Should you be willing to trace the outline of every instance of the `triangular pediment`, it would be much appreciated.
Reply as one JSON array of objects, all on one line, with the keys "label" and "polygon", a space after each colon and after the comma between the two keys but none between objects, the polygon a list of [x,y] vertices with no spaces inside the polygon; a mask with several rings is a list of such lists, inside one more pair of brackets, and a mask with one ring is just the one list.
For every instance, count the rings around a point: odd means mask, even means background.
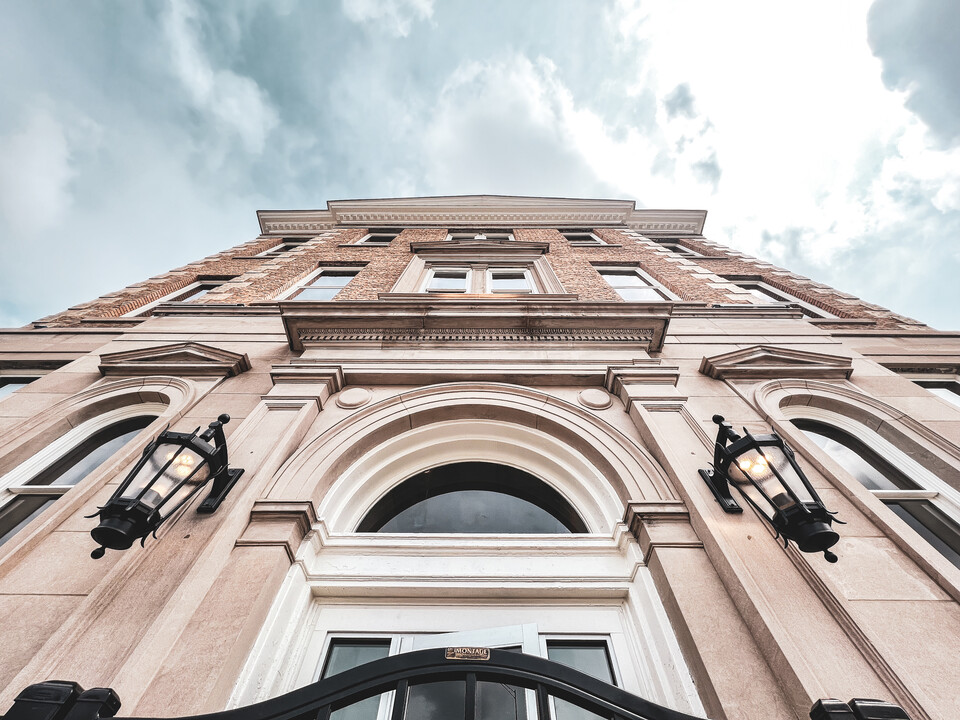
[{"label": "triangular pediment", "polygon": [[237,375],[249,369],[250,365],[247,355],[234,352],[195,342],[182,342],[132,350],[101,354],[99,369],[103,375],[123,375],[219,376],[223,377]]},{"label": "triangular pediment", "polygon": [[851,358],[789,348],[763,345],[758,345],[702,359],[699,369],[701,373],[717,379],[771,379],[794,378],[838,379],[848,379],[853,371]]}]

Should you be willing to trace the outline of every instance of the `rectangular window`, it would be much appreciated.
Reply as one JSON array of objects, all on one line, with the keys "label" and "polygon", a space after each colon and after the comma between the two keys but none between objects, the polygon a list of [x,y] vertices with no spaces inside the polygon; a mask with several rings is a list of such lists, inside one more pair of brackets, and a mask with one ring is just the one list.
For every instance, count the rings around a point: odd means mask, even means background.
[{"label": "rectangular window", "polygon": [[833,318],[837,316],[802,300],[784,291],[775,288],[761,281],[734,281],[737,286],[747,291],[762,304],[783,303],[791,303],[799,306],[801,311],[805,316],[815,318]]},{"label": "rectangular window", "polygon": [[513,233],[506,231],[493,231],[469,229],[449,231],[445,241],[516,241]]},{"label": "rectangular window", "polygon": [[161,298],[123,315],[123,317],[134,317],[149,314],[154,308],[163,303],[176,302],[194,302],[204,296],[212,290],[224,284],[226,280],[218,280],[214,281],[198,281],[170,293]]},{"label": "rectangular window", "polygon": [[371,231],[357,242],[357,244],[379,246],[385,246],[390,244],[400,233],[401,229],[377,229]]},{"label": "rectangular window", "polygon": [[602,239],[590,230],[579,230],[562,230],[561,233],[572,246],[599,246],[607,244]]},{"label": "rectangular window", "polygon": [[926,381],[917,380],[916,383],[942,399],[954,405],[960,407],[960,382],[954,381]]},{"label": "rectangular window", "polygon": [[610,267],[608,268],[597,268],[598,272],[604,279],[620,296],[624,300],[630,302],[657,302],[676,298],[637,268],[623,267]]},{"label": "rectangular window", "polygon": [[304,282],[296,287],[281,299],[294,299],[300,301],[330,301],[360,272],[361,267],[334,267],[320,269],[307,278]]},{"label": "rectangular window", "polygon": [[24,387],[37,378],[33,377],[0,377],[0,400],[10,395],[16,391]]},{"label": "rectangular window", "polygon": [[471,273],[469,269],[452,268],[448,269],[432,269],[429,274],[426,288],[426,292],[452,293],[466,293],[470,286],[469,282]]},{"label": "rectangular window", "polygon": [[674,242],[661,242],[661,246],[681,256],[694,258],[703,257],[701,254],[691,249]]},{"label": "rectangular window", "polygon": [[303,243],[307,242],[310,238],[283,238],[282,242],[278,245],[270,248],[258,254],[256,257],[274,257],[282,255],[292,250],[300,247]]},{"label": "rectangular window", "polygon": [[488,284],[489,292],[494,293],[531,293],[533,290],[533,286],[529,271],[524,269],[492,269],[488,271]]},{"label": "rectangular window", "polygon": [[900,499],[898,500],[883,500],[884,504],[888,507],[955,566],[960,567],[960,533],[956,524],[951,520],[928,499]]}]

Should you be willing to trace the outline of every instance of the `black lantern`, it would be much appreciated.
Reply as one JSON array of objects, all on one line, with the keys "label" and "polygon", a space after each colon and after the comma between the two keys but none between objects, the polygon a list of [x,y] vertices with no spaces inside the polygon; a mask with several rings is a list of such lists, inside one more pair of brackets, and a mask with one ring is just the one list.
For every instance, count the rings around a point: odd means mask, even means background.
[{"label": "black lantern", "polygon": [[712,418],[719,427],[714,456],[713,469],[699,471],[723,509],[730,514],[743,511],[731,494],[729,484],[733,484],[744,498],[770,523],[786,547],[788,540],[793,540],[802,552],[823,552],[828,562],[837,562],[837,556],[827,550],[839,541],[839,535],[830,527],[836,518],[827,509],[797,463],[793,452],[778,434],[753,436],[745,429],[743,438],[718,414]]},{"label": "black lantern", "polygon": [[202,433],[198,427],[192,434],[165,430],[143,450],[143,455],[105,505],[90,517],[100,516],[100,524],[91,531],[92,538],[101,545],[90,554],[95,559],[102,557],[106,548],[121,550],[128,549],[138,537],[143,545],[147,536],[166,520],[184,505],[212,479],[213,484],[210,493],[197,509],[199,513],[212,513],[217,509],[244,471],[228,467],[227,448],[222,425],[230,421],[229,415],[223,414]]}]

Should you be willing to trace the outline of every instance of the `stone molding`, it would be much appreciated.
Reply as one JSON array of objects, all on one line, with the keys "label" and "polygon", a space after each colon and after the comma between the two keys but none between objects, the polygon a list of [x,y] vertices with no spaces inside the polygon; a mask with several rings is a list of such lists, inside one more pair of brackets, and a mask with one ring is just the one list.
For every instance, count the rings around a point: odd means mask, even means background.
[{"label": "stone molding", "polygon": [[703,358],[699,370],[704,375],[721,380],[797,378],[828,379],[848,379],[853,371],[851,358],[765,345],[757,345],[723,354]]},{"label": "stone molding", "polygon": [[670,305],[665,303],[586,303],[562,301],[512,300],[451,300],[442,304],[429,297],[421,300],[406,301],[304,302],[280,302],[285,331],[291,348],[301,353],[306,346],[335,342],[392,342],[541,343],[600,342],[633,343],[642,351],[661,349],[669,319]]},{"label": "stone molding", "polygon": [[99,368],[103,376],[128,376],[159,375],[180,377],[213,376],[230,377],[238,375],[251,368],[247,354],[236,353],[200,343],[183,342],[132,350],[101,354]]},{"label": "stone molding", "polygon": [[690,523],[690,515],[682,501],[661,501],[655,502],[629,503],[625,512],[624,521],[640,546],[645,562],[649,564],[650,557],[659,547],[682,548],[703,548],[703,545]]},{"label": "stone molding", "polygon": [[257,211],[261,229],[264,234],[320,232],[336,226],[374,226],[419,225],[442,227],[468,226],[495,227],[539,226],[562,227],[621,225],[652,234],[701,234],[706,217],[706,210],[664,210],[636,209],[634,201],[493,196],[489,195],[468,196],[448,197],[328,201],[326,210],[285,211],[265,210]]},{"label": "stone molding", "polygon": [[311,501],[291,501],[257,500],[251,510],[249,523],[241,536],[236,542],[236,547],[252,547],[279,546],[284,548],[291,563],[295,561],[295,556],[304,538],[317,520],[317,513]]}]

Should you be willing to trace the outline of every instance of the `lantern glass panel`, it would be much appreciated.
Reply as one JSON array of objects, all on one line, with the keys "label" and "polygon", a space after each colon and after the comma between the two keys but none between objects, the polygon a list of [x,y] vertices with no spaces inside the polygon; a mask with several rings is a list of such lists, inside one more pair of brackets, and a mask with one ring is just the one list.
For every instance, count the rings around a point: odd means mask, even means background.
[{"label": "lantern glass panel", "polygon": [[814,502],[804,483],[794,468],[785,452],[780,447],[767,445],[760,449],[751,448],[731,461],[728,474],[732,481],[741,485],[748,483],[748,476],[759,484],[763,491],[770,499],[777,510],[785,510],[796,504],[793,498],[780,481],[775,473],[774,468],[783,480],[794,492],[801,502],[810,503]]},{"label": "lantern glass panel", "polygon": [[151,481],[157,478],[141,497],[141,502],[152,510],[163,504],[165,499],[173,495],[165,505],[170,511],[174,508],[201,484],[206,481],[209,475],[209,466],[204,457],[191,449],[172,444],[161,444],[151,455],[120,497],[129,500],[136,498]]}]

